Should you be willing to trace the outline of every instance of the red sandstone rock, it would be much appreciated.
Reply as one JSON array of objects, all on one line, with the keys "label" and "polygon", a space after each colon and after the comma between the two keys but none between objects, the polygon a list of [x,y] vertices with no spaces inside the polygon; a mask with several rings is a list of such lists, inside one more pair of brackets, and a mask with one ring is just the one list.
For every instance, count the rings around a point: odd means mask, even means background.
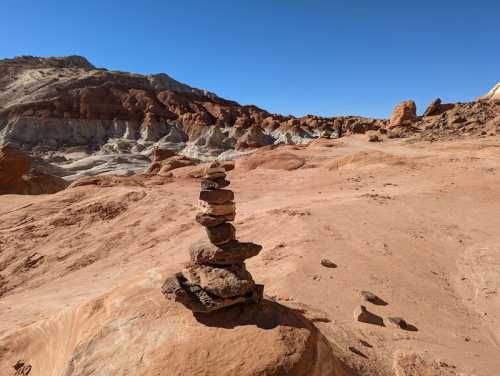
[{"label": "red sandstone rock", "polygon": [[403,102],[396,106],[392,114],[390,119],[389,128],[400,126],[406,126],[411,125],[417,121],[416,110],[416,105],[414,101],[410,100]]},{"label": "red sandstone rock", "polygon": [[[158,174],[163,176],[167,176],[170,171],[183,167],[192,166],[196,164],[193,160],[187,157],[179,155],[175,155],[167,158],[158,160],[154,160],[146,172],[146,173],[151,174]],[[167,153],[164,154],[166,157]]]},{"label": "red sandstone rock", "polygon": [[204,190],[200,191],[199,199],[208,203],[221,204],[235,200],[234,199],[234,194],[231,190],[223,189],[215,189],[213,190]]},{"label": "red sandstone rock", "polygon": [[32,170],[32,164],[30,159],[24,154],[6,145],[0,147],[0,194],[45,194],[57,192],[67,187],[68,183],[61,178]]},{"label": "red sandstone rock", "polygon": [[206,229],[210,242],[216,245],[224,244],[235,239],[235,233],[236,231],[233,225],[229,223],[224,223],[217,226],[211,227],[207,227]]},{"label": "red sandstone rock", "polygon": [[198,243],[193,245],[190,250],[190,254],[192,262],[195,263],[215,265],[227,265],[237,263],[242,263],[245,259],[253,257],[259,254],[262,248],[259,244],[242,242],[234,240],[218,246],[207,242]]}]

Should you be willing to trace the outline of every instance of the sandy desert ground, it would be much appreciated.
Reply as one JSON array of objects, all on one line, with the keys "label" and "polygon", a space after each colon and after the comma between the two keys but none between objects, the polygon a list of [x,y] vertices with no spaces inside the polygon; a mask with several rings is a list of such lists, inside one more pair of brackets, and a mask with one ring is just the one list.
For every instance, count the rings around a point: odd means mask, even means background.
[{"label": "sandy desert ground", "polygon": [[[70,188],[53,195],[30,196],[0,195],[0,373],[4,375],[279,375],[263,366],[277,361],[275,344],[280,341],[292,348],[305,347],[311,332],[321,340],[313,358],[317,375],[396,375],[401,376],[466,375],[491,376],[500,375],[500,138],[486,137],[472,140],[413,144],[399,139],[370,144],[364,135],[334,140],[318,140],[306,146],[284,146],[260,151],[239,161],[229,177],[236,195],[238,237],[264,245],[264,250],[247,264],[256,282],[265,284],[266,304],[299,313],[311,327],[302,339],[252,322],[229,329],[200,323],[185,309],[165,300],[159,291],[164,278],[188,261],[188,245],[207,236],[194,219],[200,182],[188,175],[196,166],[176,170],[172,179],[120,179],[121,183],[108,187],[86,186]],[[353,319],[353,310],[361,304],[379,317],[399,316],[415,327],[413,331],[358,322]],[[383,301],[379,306],[361,300],[360,291],[372,291]],[[326,257],[337,265],[328,269],[319,262]],[[319,364],[327,351],[329,366]],[[189,340],[174,337],[182,330]],[[206,364],[205,369],[196,368],[196,364]]]}]

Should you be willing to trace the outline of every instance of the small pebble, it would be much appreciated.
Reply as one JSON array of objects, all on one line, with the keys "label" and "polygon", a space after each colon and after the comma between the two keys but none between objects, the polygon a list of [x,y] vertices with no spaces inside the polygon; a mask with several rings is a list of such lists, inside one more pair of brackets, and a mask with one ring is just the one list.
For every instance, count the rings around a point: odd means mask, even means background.
[{"label": "small pebble", "polygon": [[325,258],[326,259],[322,259],[320,263],[321,263],[322,266],[329,268],[335,268],[338,266],[335,263],[330,260]]}]

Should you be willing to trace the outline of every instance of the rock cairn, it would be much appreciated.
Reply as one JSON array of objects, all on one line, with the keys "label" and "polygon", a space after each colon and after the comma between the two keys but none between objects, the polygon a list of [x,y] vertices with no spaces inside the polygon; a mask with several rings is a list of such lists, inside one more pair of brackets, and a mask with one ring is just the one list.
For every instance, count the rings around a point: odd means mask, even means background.
[{"label": "rock cairn", "polygon": [[239,242],[236,238],[235,227],[231,224],[235,219],[236,210],[233,191],[225,189],[230,183],[226,178],[226,170],[232,169],[232,165],[221,165],[218,161],[210,164],[201,183],[200,202],[200,210],[196,217],[196,221],[206,228],[209,241],[200,242],[191,246],[190,253],[191,262],[180,272],[168,278],[162,286],[162,292],[167,298],[181,303],[194,312],[210,312],[241,303],[258,303],[262,300],[263,292],[263,285],[255,284],[245,265],[245,259],[258,255],[262,248],[259,244]]}]

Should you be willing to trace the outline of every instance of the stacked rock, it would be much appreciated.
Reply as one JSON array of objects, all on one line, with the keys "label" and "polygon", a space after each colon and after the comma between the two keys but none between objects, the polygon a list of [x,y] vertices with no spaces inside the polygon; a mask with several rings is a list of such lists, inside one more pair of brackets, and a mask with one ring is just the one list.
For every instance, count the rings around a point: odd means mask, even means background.
[{"label": "stacked rock", "polygon": [[255,284],[245,265],[245,259],[258,255],[262,248],[259,244],[239,242],[236,238],[236,232],[234,227],[230,222],[234,222],[236,211],[233,192],[226,188],[230,183],[226,179],[226,168],[217,162],[213,162],[206,170],[204,178],[201,183],[200,202],[200,211],[196,217],[196,221],[206,228],[209,241],[194,244],[190,250],[191,262],[183,271],[167,279],[162,287],[162,292],[168,299],[172,299],[181,303],[194,312],[209,312],[240,303],[260,303],[263,293],[263,286]]}]

